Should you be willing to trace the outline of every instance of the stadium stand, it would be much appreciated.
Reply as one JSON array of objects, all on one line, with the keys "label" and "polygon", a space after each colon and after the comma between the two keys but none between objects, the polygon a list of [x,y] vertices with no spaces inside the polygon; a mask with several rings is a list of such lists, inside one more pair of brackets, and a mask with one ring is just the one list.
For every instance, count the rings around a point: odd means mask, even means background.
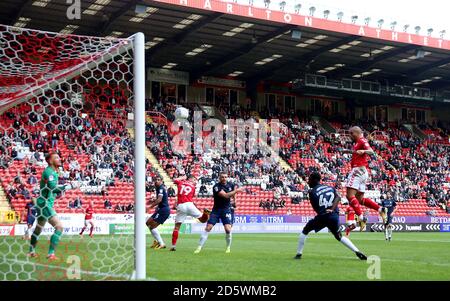
[{"label": "stadium stand", "polygon": [[[83,109],[86,117],[67,127],[57,127],[59,117],[62,123],[70,121],[64,114],[71,114],[59,105],[41,106],[37,103],[30,114],[30,104],[21,105],[6,112],[1,122],[4,127],[12,123],[17,131],[3,132],[0,174],[2,185],[14,210],[21,212],[28,198],[36,197],[38,181],[36,177],[43,169],[43,152],[53,149],[62,154],[66,173],[62,181],[77,180],[84,183],[80,189],[68,192],[56,202],[58,211],[64,213],[81,211],[68,205],[79,197],[83,202],[94,201],[97,212],[102,213],[117,212],[116,208],[125,207],[133,201],[132,160],[128,147],[132,147],[125,124],[126,100],[118,101],[108,99]],[[280,141],[281,150],[280,155],[291,165],[293,172],[280,168],[277,161],[261,154],[216,156],[212,154],[194,155],[181,155],[173,151],[169,125],[174,119],[175,104],[148,99],[146,108],[150,111],[146,129],[147,146],[171,179],[191,173],[200,179],[197,187],[198,195],[194,202],[200,207],[212,207],[211,188],[218,173],[225,167],[234,182],[248,186],[247,193],[237,197],[237,214],[284,214],[288,212],[299,215],[308,215],[313,213],[308,202],[304,202],[306,194],[302,179],[311,172],[319,169],[326,174],[327,183],[335,185],[344,196],[343,180],[350,169],[348,156],[340,154],[340,149],[348,147],[347,125],[337,121],[330,121],[337,132],[329,134],[321,127],[320,122],[291,115],[276,117],[287,126],[287,132]],[[446,215],[446,205],[450,197],[450,189],[446,183],[450,182],[448,148],[448,142],[442,142],[445,131],[429,125],[419,125],[430,138],[422,141],[406,129],[393,124],[382,124],[367,120],[359,123],[367,132],[373,146],[398,172],[394,172],[385,162],[371,161],[372,190],[379,190],[382,198],[391,195],[401,202],[398,213],[402,215]],[[233,111],[223,112],[227,117],[247,117],[251,114],[246,110],[239,108]],[[156,169],[149,165],[147,192],[149,198],[152,191],[151,178],[157,174]],[[54,113],[49,121],[36,119],[34,113],[42,110]],[[274,200],[273,210],[268,210],[260,202],[271,204]],[[111,203],[110,210],[104,207],[105,199]]]}]

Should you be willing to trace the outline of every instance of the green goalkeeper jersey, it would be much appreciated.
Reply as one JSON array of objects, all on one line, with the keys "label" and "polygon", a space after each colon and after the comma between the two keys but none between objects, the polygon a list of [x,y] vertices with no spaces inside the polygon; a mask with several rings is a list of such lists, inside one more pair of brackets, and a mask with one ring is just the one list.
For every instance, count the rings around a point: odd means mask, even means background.
[{"label": "green goalkeeper jersey", "polygon": [[40,195],[37,200],[37,204],[41,207],[53,208],[56,194],[61,192],[65,190],[65,187],[61,185],[58,185],[58,173],[52,167],[48,166],[43,172],[40,182]]}]

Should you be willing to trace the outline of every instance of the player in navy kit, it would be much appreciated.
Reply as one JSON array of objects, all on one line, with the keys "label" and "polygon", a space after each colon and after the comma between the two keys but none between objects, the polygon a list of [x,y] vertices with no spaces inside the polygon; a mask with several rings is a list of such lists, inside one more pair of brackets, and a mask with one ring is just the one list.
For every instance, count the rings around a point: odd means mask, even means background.
[{"label": "player in navy kit", "polygon": [[389,194],[386,199],[381,202],[381,205],[386,208],[387,208],[387,217],[385,225],[385,238],[387,241],[391,241],[392,237],[392,231],[393,227],[392,222],[392,218],[396,209],[397,204],[396,203]]},{"label": "player in navy kit", "polygon": [[162,249],[167,248],[157,228],[159,225],[163,224],[167,220],[170,215],[170,209],[168,200],[168,196],[166,187],[164,186],[162,178],[158,176],[155,181],[156,198],[150,201],[150,208],[157,208],[153,215],[147,220],[147,225],[151,233],[155,240],[151,248],[158,249]]},{"label": "player in navy kit", "polygon": [[30,240],[31,238],[31,234],[30,236],[31,231],[36,219],[37,213],[34,202],[33,200],[28,201],[25,206],[25,210],[27,225],[23,239],[26,240]]},{"label": "player in navy kit", "polygon": [[231,233],[233,221],[232,206],[231,200],[236,194],[244,191],[244,188],[235,188],[234,184],[227,181],[227,174],[223,172],[219,174],[219,181],[213,188],[214,205],[204,232],[201,236],[198,247],[194,253],[197,254],[201,251],[208,237],[209,232],[211,231],[215,224],[221,221],[224,226],[226,237],[227,248],[226,249],[226,253],[231,253],[231,247],[232,235]]},{"label": "player in navy kit", "polygon": [[310,188],[309,195],[310,202],[317,215],[316,217],[308,222],[300,235],[297,252],[295,259],[301,259],[306,238],[309,233],[314,230],[317,232],[326,227],[327,227],[337,240],[355,253],[360,260],[367,260],[367,257],[362,253],[357,248],[347,237],[343,237],[339,229],[339,215],[338,204],[341,199],[339,195],[335,189],[329,186],[321,184],[321,175],[318,173],[312,173],[309,177],[308,184]]}]

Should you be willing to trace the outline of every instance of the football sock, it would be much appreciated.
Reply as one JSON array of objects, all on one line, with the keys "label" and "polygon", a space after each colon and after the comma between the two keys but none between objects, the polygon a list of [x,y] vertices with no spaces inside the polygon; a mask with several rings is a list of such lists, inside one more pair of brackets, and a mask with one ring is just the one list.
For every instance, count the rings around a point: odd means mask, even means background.
[{"label": "football sock", "polygon": [[359,250],[348,238],[344,237],[342,237],[340,241],[343,244],[348,248],[354,252],[359,252]]},{"label": "football sock", "polygon": [[305,241],[307,237],[307,235],[306,235],[302,233],[301,233],[299,237],[298,247],[297,250],[297,254],[302,254],[305,243]]},{"label": "football sock", "polygon": [[204,231],[201,235],[200,241],[199,242],[199,246],[202,247],[203,247],[208,237],[208,234],[210,234],[206,231]]},{"label": "football sock", "polygon": [[54,234],[51,236],[49,249],[48,254],[54,254],[55,250],[59,243],[60,239],[62,235],[62,232],[58,230],[55,230]]},{"label": "football sock", "polygon": [[388,236],[389,230],[387,227],[385,230],[385,238],[388,239]]},{"label": "football sock", "polygon": [[38,235],[37,235],[34,233],[33,233],[30,240],[30,245],[29,252],[34,252],[35,250],[35,248],[37,244],[38,239]]},{"label": "football sock", "polygon": [[350,228],[347,227],[345,231],[346,235],[348,236],[351,231]]},{"label": "football sock", "polygon": [[179,230],[178,229],[174,229],[172,235],[172,246],[176,246],[176,245],[178,238],[179,234]]},{"label": "football sock", "polygon": [[231,247],[232,239],[232,233],[226,233],[226,240],[227,248]]},{"label": "football sock", "polygon": [[380,212],[381,207],[374,201],[368,198],[364,198],[363,201],[364,206],[368,207],[369,208],[378,211],[376,212]]},{"label": "football sock", "polygon": [[388,230],[388,234],[391,239],[392,236],[392,231],[393,233],[391,226]]},{"label": "football sock", "polygon": [[89,236],[90,234],[91,236],[94,230],[94,226],[91,225]]},{"label": "football sock", "polygon": [[27,228],[25,231],[25,236],[28,237],[30,232],[30,228]]},{"label": "football sock", "polygon": [[152,235],[155,239],[160,245],[164,245],[164,242],[158,230],[156,229],[158,228],[155,228],[151,230],[151,233]]},{"label": "football sock", "polygon": [[81,235],[82,235],[86,228],[86,226],[84,226],[81,231],[80,234]]},{"label": "football sock", "polygon": [[350,200],[349,204],[354,210],[357,215],[360,216],[362,215],[362,211],[361,206],[358,200],[354,195]]}]

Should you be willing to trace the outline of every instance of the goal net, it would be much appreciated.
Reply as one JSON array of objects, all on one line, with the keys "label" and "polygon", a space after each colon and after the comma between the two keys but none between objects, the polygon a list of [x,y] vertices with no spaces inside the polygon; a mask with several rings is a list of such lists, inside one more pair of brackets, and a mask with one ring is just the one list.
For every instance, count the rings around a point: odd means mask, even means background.
[{"label": "goal net", "polygon": [[124,39],[81,36],[39,31],[0,25],[0,237],[0,280],[90,280],[143,279],[145,275],[145,158],[144,41],[143,33]]}]

